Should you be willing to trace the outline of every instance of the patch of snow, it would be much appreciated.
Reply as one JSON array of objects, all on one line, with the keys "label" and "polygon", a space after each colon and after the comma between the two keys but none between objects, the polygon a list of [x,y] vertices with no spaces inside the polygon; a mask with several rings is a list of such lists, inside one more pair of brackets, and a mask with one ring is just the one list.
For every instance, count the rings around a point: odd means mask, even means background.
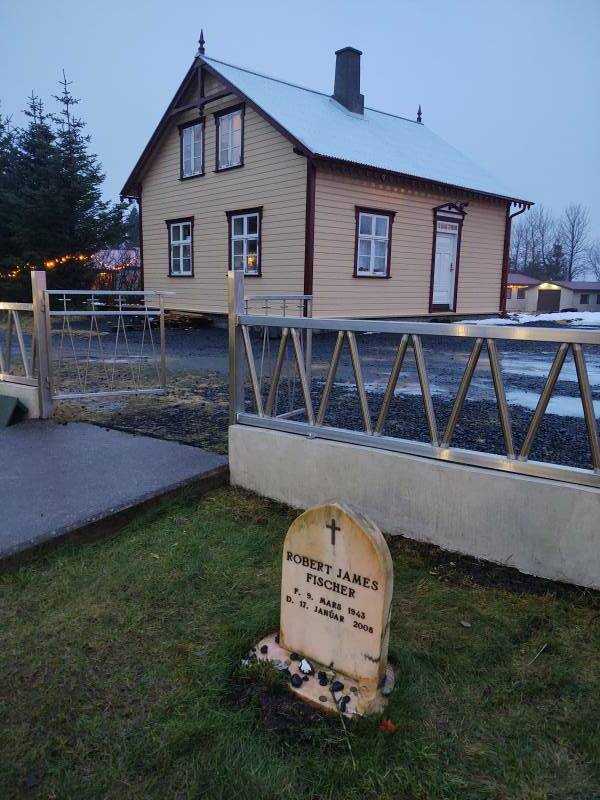
[{"label": "patch of snow", "polygon": [[[419,382],[402,385],[397,386],[394,393],[395,396],[402,395],[418,396],[422,393]],[[383,393],[387,386],[387,382],[370,381],[364,383],[366,392]],[[430,389],[432,396],[448,396],[450,391],[434,384],[430,384]],[[355,385],[350,383],[345,385],[351,388]]]},{"label": "patch of snow", "polygon": [[568,322],[574,326],[582,326],[594,328],[600,327],[600,312],[574,311],[576,312],[560,312],[533,314],[534,313],[511,313],[505,318],[492,318],[473,320],[468,319],[459,321],[454,324],[493,325],[514,325],[525,324],[535,322]]},{"label": "patch of snow", "polygon": [[[554,396],[549,402],[546,413],[566,417],[583,417],[583,407],[579,396]],[[517,405],[533,411],[536,407],[540,396],[535,392],[520,390],[509,390],[506,394],[507,402],[511,405]],[[600,416],[600,401],[596,400],[593,403],[596,416]]]},{"label": "patch of snow", "polygon": [[[504,354],[502,358],[502,372],[506,374],[521,375],[529,377],[536,377],[547,378],[553,358],[545,360],[529,357],[522,357]],[[600,361],[587,357],[586,361],[590,385],[595,386],[600,385]],[[566,361],[557,380],[576,383],[577,377],[575,366],[572,361]]]}]

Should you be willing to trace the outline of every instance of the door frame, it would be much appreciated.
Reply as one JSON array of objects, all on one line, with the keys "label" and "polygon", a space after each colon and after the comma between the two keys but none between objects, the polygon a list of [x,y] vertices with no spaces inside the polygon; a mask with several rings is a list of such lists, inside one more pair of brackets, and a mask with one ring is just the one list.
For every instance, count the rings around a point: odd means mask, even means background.
[{"label": "door frame", "polygon": [[[463,224],[467,213],[464,209],[469,203],[454,203],[450,202],[433,208],[433,232],[428,311],[432,313],[442,311],[456,312],[457,303],[458,287],[462,230]],[[437,237],[437,222],[450,222],[458,225],[456,240],[456,252],[452,304],[434,304],[433,299]]]}]

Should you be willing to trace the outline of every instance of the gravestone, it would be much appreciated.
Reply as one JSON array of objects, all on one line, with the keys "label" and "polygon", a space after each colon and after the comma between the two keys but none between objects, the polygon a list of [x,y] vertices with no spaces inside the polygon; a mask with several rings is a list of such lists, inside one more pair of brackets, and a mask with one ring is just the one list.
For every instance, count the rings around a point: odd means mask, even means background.
[{"label": "gravestone", "polygon": [[393,672],[387,663],[391,601],[393,586],[393,565],[387,545],[379,529],[362,515],[341,503],[329,503],[308,510],[298,517],[288,530],[283,547],[280,632],[262,640],[255,650],[258,659],[271,659],[281,669],[289,669],[292,689],[309,702],[330,710],[338,710],[348,715],[379,711],[394,682]]}]

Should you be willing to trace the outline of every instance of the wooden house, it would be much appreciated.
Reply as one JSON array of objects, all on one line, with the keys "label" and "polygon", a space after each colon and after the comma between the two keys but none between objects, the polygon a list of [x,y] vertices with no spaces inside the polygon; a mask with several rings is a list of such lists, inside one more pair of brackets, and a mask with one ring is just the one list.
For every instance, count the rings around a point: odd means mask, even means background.
[{"label": "wooden house", "polygon": [[360,51],[349,47],[337,51],[333,94],[314,91],[206,56],[202,36],[199,51],[121,192],[139,202],[145,288],[175,291],[170,308],[219,316],[227,312],[226,270],[244,269],[247,294],[312,294],[315,316],[361,318],[496,313],[504,309],[511,215],[531,206],[422,124],[420,109],[416,120],[372,109],[365,104],[360,89]]}]

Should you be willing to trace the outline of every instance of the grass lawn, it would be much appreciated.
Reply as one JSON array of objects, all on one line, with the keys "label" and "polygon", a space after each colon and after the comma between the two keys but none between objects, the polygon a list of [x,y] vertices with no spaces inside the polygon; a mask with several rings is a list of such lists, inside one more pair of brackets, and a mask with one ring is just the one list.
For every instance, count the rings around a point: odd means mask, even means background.
[{"label": "grass lawn", "polygon": [[192,798],[272,800],[492,798],[534,800],[600,797],[600,601],[592,593],[525,591],[501,586],[502,570],[483,569],[398,539],[391,546],[396,571],[390,653],[399,670],[399,684],[384,715],[397,725],[396,733],[380,731],[378,717],[347,724],[347,739],[338,719],[309,714],[298,723],[285,691],[270,674],[252,675],[239,666],[241,657],[255,641],[278,626],[281,543],[294,512],[245,493],[226,488],[196,501],[184,500],[142,518],[113,539],[55,549],[0,577],[0,798],[187,800]]}]

